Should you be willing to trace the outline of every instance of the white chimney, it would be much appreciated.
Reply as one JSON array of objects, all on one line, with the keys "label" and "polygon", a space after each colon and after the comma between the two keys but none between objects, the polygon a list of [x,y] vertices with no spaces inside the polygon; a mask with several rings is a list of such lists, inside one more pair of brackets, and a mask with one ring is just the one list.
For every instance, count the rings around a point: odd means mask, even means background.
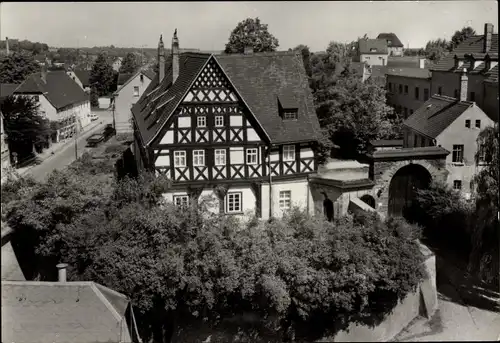
[{"label": "white chimney", "polygon": [[484,33],[484,53],[488,53],[490,51],[492,43],[493,25],[494,24],[488,23],[485,24]]},{"label": "white chimney", "polygon": [[7,36],[6,38],[6,52],[8,56],[9,54],[9,40]]},{"label": "white chimney", "polygon": [[162,35],[161,34],[158,46],[158,83],[160,84],[165,76],[165,57],[164,44],[162,39]]},{"label": "white chimney", "polygon": [[460,101],[467,101],[468,87],[468,81],[467,72],[466,68],[464,68],[461,76],[460,83]]},{"label": "white chimney", "polygon": [[68,265],[65,263],[59,263],[61,264],[57,264],[56,267],[58,270],[58,281],[61,282],[67,282],[67,276],[66,269]]},{"label": "white chimney", "polygon": [[175,29],[174,34],[172,40],[172,84],[175,83],[176,79],[178,78],[180,69],[179,60],[179,42],[177,36],[177,29]]},{"label": "white chimney", "polygon": [[427,60],[423,59],[419,59],[419,67],[420,69],[424,69],[425,67],[425,61]]}]

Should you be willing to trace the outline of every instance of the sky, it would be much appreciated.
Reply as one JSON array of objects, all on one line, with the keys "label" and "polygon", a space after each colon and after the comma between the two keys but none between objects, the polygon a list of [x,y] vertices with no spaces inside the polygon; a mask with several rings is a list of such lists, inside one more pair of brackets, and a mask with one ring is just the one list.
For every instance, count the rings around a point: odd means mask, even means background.
[{"label": "sky", "polygon": [[312,51],[324,51],[330,41],[350,42],[366,34],[372,39],[382,32],[394,32],[406,47],[415,48],[424,47],[428,39],[450,38],[454,31],[470,25],[481,35],[486,22],[493,23],[494,32],[498,32],[498,5],[496,1],[475,0],[471,1],[333,1],[231,2],[117,2],[109,3],[61,2],[55,3],[43,2],[4,2],[0,4],[0,39],[7,37],[42,42],[54,47],[84,47],[103,46],[155,48],[162,33],[167,46],[176,27],[181,48],[208,50],[223,50],[231,32],[239,22],[249,17],[259,17],[262,23],[268,24],[268,29],[279,41],[279,50],[287,50],[301,44],[308,45]]}]

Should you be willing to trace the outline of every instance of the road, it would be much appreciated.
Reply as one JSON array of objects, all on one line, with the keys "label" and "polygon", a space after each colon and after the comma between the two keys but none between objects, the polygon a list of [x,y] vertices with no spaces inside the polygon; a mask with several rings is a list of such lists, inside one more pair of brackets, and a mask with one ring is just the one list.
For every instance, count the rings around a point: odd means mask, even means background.
[{"label": "road", "polygon": [[[54,170],[58,169],[59,170],[67,166],[75,160],[75,145],[73,139],[72,143],[65,146],[54,155],[49,157],[40,164],[33,167],[25,173],[27,175],[31,175],[38,181],[44,181],[49,174]],[[77,146],[78,156],[80,156],[91,148],[86,148],[86,139],[93,134],[102,132],[105,125],[112,123],[112,113],[108,111],[99,111],[98,114],[100,118],[97,120],[102,121],[102,123],[90,131],[80,135],[77,139]]]}]

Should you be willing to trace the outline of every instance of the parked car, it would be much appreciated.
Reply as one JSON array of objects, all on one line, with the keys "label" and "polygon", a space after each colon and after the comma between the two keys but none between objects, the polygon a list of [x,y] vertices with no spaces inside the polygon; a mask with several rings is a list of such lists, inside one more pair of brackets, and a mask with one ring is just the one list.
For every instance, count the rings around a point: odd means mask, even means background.
[{"label": "parked car", "polygon": [[91,120],[92,121],[98,120],[99,118],[99,116],[95,113],[91,113],[89,116],[89,117]]},{"label": "parked car", "polygon": [[111,136],[115,135],[116,133],[116,131],[111,124],[108,124],[104,129],[103,133],[102,134],[104,137],[105,141],[106,141],[111,138]]},{"label": "parked car", "polygon": [[94,134],[87,138],[87,145],[90,147],[94,147],[105,141],[105,138],[103,134]]}]

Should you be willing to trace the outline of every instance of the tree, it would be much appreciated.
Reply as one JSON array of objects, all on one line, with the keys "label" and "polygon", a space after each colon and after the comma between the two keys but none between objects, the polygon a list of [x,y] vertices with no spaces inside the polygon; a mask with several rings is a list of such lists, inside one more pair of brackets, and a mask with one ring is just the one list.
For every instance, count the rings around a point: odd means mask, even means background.
[{"label": "tree", "polygon": [[499,201],[498,188],[499,190],[499,155],[500,151],[499,146],[499,129],[497,122],[494,127],[486,127],[479,135],[477,141],[478,150],[475,155],[476,164],[485,166],[474,176],[473,183],[476,189],[475,199],[476,197],[476,224],[472,228],[472,249],[469,261],[469,271],[479,271],[480,276],[489,281],[499,281],[499,265],[498,244],[500,237],[499,229],[500,225],[498,221]]},{"label": "tree", "polygon": [[122,73],[135,73],[139,67],[139,66],[136,55],[133,53],[128,53],[121,64],[119,72]]},{"label": "tree", "polygon": [[0,83],[12,83],[19,84],[23,82],[29,75],[39,71],[40,67],[35,61],[31,55],[26,53],[22,53],[14,52],[13,54],[6,56],[1,59],[0,66]]},{"label": "tree", "polygon": [[28,97],[22,96],[8,96],[2,105],[2,111],[5,123],[5,133],[6,133],[10,150],[17,153],[20,159],[29,155],[33,152],[33,148],[39,148],[45,144],[51,135],[52,131],[48,120],[41,116],[38,111],[39,106],[35,101]]},{"label": "tree", "polygon": [[449,45],[449,49],[450,51],[457,47],[458,45],[467,39],[467,38],[476,34],[475,30],[471,27],[470,26],[468,27],[464,27],[459,31],[457,30],[452,37]]},{"label": "tree", "polygon": [[438,38],[440,39],[428,41],[425,48],[425,53],[428,59],[436,63],[438,62],[448,53],[451,42],[449,42],[445,39],[444,39]]},{"label": "tree", "polygon": [[307,74],[309,78],[310,76],[311,78],[312,74],[310,62],[310,58],[312,54],[310,51],[309,47],[306,45],[301,44],[292,49],[294,50],[292,51],[300,52],[302,57],[303,63]]},{"label": "tree", "polygon": [[100,53],[97,58],[93,65],[92,69],[90,73],[90,80],[91,88],[94,88],[99,96],[103,96],[110,95],[108,94],[114,90],[112,88],[114,79],[114,72],[112,66],[108,63],[107,58],[105,53]]},{"label": "tree", "polygon": [[279,45],[278,39],[275,38],[268,30],[268,25],[261,23],[259,18],[248,18],[238,23],[235,29],[231,32],[228,43],[226,44],[225,51],[227,53],[243,53],[245,46],[253,46],[253,52],[270,52],[275,51]]}]

